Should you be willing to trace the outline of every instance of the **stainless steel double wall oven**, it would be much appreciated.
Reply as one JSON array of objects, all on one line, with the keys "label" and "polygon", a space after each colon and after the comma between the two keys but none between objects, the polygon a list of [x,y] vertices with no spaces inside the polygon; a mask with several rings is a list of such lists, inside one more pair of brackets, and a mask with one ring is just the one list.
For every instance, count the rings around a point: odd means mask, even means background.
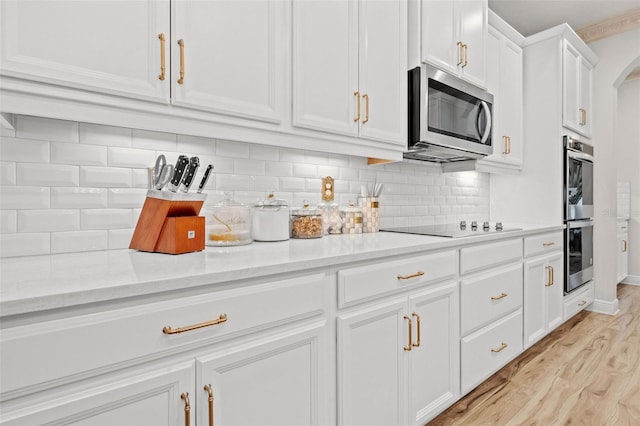
[{"label": "stainless steel double wall oven", "polygon": [[573,291],[593,279],[593,217],[594,213],[593,192],[593,146],[587,144],[570,136],[564,136],[564,216],[566,228],[565,233],[565,285],[564,290],[565,294]]}]

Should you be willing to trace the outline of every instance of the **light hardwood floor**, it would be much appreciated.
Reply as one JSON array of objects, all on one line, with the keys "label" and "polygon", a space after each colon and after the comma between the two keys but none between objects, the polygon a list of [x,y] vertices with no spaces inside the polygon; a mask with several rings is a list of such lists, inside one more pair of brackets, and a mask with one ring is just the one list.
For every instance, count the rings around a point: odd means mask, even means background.
[{"label": "light hardwood floor", "polygon": [[620,311],[617,317],[583,311],[575,316],[517,358],[432,421],[428,425],[538,425],[542,426],[561,425],[640,425],[640,286],[618,285]]}]

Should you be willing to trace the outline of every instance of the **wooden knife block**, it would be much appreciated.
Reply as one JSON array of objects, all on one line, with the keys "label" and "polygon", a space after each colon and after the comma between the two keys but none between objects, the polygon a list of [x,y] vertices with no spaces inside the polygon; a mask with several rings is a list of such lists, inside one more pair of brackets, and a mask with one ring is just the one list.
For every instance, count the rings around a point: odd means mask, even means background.
[{"label": "wooden knife block", "polygon": [[206,194],[194,194],[174,193],[169,191],[149,190],[134,232],[129,248],[149,252],[157,252],[171,254],[179,254],[204,250],[205,244],[205,218],[198,215],[206,198]]}]

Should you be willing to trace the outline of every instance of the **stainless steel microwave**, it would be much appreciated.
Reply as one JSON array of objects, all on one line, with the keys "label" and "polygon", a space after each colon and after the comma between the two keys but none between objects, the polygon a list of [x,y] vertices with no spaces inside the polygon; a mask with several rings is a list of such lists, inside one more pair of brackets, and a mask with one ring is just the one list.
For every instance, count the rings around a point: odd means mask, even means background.
[{"label": "stainless steel microwave", "polygon": [[452,75],[426,64],[409,71],[408,86],[409,138],[408,149],[404,154],[405,158],[436,162],[454,162],[481,158],[492,153],[492,121],[493,95]]}]

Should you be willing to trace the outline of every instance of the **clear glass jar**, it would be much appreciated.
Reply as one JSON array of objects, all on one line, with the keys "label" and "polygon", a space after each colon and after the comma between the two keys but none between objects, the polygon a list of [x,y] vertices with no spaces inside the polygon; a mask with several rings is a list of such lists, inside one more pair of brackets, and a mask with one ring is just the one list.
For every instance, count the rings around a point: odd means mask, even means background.
[{"label": "clear glass jar", "polygon": [[265,200],[259,202],[253,207],[251,235],[254,241],[283,241],[289,239],[289,207],[285,200],[275,198],[273,192],[270,192]]},{"label": "clear glass jar", "polygon": [[341,209],[342,227],[342,234],[358,234],[362,233],[363,229],[363,213],[361,208],[357,207],[353,201],[350,201],[348,206]]},{"label": "clear glass jar", "polygon": [[323,233],[323,221],[322,216],[318,209],[310,207],[308,201],[304,200],[302,208],[294,209],[291,211],[290,224],[290,234],[291,238],[301,239],[318,238],[322,237]]},{"label": "clear glass jar", "polygon": [[225,193],[225,198],[212,207],[206,217],[206,244],[209,246],[232,246],[248,244],[252,242],[251,233],[251,211],[249,207],[242,203],[233,200],[230,193]]},{"label": "clear glass jar", "polygon": [[329,219],[329,223],[327,227],[328,229],[328,233],[333,235],[342,233],[342,228],[343,222],[340,213],[339,205],[334,201],[329,207],[329,211],[328,215]]}]

